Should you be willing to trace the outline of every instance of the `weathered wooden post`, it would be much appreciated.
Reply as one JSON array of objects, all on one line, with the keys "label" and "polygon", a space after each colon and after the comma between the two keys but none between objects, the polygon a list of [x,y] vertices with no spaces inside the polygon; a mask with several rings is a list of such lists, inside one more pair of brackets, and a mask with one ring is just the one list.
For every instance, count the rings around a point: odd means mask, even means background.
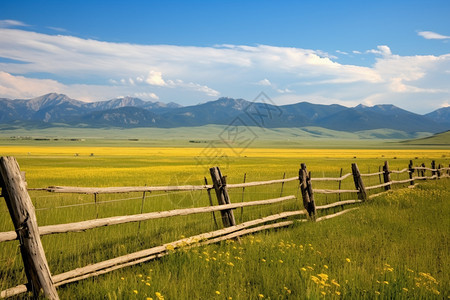
[{"label": "weathered wooden post", "polygon": [[299,182],[303,200],[303,205],[306,210],[307,210],[309,217],[313,220],[315,220],[316,209],[315,207],[314,196],[310,178],[310,173],[307,172],[306,166],[303,162],[299,171]]},{"label": "weathered wooden post", "polygon": [[[423,169],[421,169],[421,177],[424,177],[425,175],[425,170]],[[422,163],[421,166],[423,168],[425,168],[425,163]]]},{"label": "weathered wooden post", "polygon": [[[210,189],[207,189],[207,192],[210,205],[213,206],[213,205]],[[218,229],[218,226],[214,210],[213,212],[210,213],[212,213],[212,217],[215,225],[215,228]],[[208,185],[208,182],[206,177],[204,177],[204,181],[205,185]]]},{"label": "weathered wooden post", "polygon": [[355,186],[355,187],[358,191],[358,199],[363,201],[367,200],[367,195],[364,183],[363,183],[361,175],[358,167],[356,163],[352,163],[352,172],[354,180]]},{"label": "weathered wooden post", "polygon": [[439,180],[441,176],[441,174],[440,170],[442,166],[440,165],[442,164],[438,164],[437,171],[437,176]]},{"label": "weathered wooden post", "polygon": [[[219,205],[231,204],[227,190],[226,185],[226,177],[222,176],[219,167],[210,168],[210,172],[217,198]],[[236,226],[236,224],[233,212],[230,208],[230,210],[225,210],[221,211],[222,220],[224,227]]]},{"label": "weathered wooden post", "polygon": [[414,180],[412,180],[413,178],[414,173],[414,169],[412,160],[411,159],[408,166],[409,172],[409,178],[411,179],[410,184],[410,186],[414,186]]},{"label": "weathered wooden post", "polygon": [[[240,216],[240,221],[242,224],[243,220],[243,217],[244,207],[241,207]],[[245,190],[245,186],[243,186],[242,191],[242,196],[241,200],[242,204],[244,202]],[[244,173],[243,183],[245,184],[246,180],[246,173]]]},{"label": "weathered wooden post", "polygon": [[[388,161],[386,161],[384,162],[383,171],[384,172],[383,175],[384,183],[389,183],[391,181],[390,177],[390,173],[389,168]],[[384,187],[386,191],[390,190],[391,188],[390,184]]]},{"label": "weathered wooden post", "polygon": [[435,162],[434,159],[431,163],[431,169],[433,169],[432,172],[432,176],[438,175],[437,174],[435,170],[436,168]]},{"label": "weathered wooden post", "polygon": [[[283,181],[281,185],[280,197],[282,197],[284,186],[285,182]],[[286,176],[286,172],[284,172],[283,176],[283,180],[284,180]]]},{"label": "weathered wooden post", "polygon": [[25,273],[28,280],[28,287],[32,292],[35,298],[39,297],[40,293],[43,292],[44,296],[49,299],[60,299],[56,291],[48,265],[40,238],[34,207],[27,191],[26,185],[22,177],[18,163],[14,157],[0,157],[0,171],[1,173],[0,182],[2,189],[2,194],[6,201],[20,244],[20,248],[24,265]]}]

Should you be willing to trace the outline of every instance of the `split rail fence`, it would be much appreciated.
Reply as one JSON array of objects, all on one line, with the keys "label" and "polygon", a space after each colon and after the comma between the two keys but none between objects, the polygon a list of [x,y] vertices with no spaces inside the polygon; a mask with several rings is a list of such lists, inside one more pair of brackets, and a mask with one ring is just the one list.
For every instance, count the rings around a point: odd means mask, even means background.
[{"label": "split rail fence", "polygon": [[[450,176],[450,167],[435,166],[434,160],[429,168],[424,165],[414,167],[412,161],[404,170],[390,170],[387,160],[376,173],[361,174],[356,162],[351,165],[351,172],[334,178],[312,178],[304,163],[300,165],[299,176],[273,180],[232,184],[227,184],[227,177],[222,175],[220,169],[216,167],[210,169],[212,184],[208,184],[206,178],[204,185],[128,187],[107,187],[101,188],[56,186],[40,189],[53,193],[93,194],[91,195],[138,192],[156,192],[192,191],[207,190],[209,198],[210,206],[178,209],[104,218],[71,223],[38,227],[34,208],[29,195],[26,182],[17,162],[14,157],[0,157],[0,182],[2,190],[1,197],[5,198],[15,231],[0,232],[0,243],[19,239],[24,268],[28,283],[1,291],[0,297],[4,298],[30,291],[34,297],[44,296],[50,299],[59,299],[56,287],[161,257],[180,247],[194,247],[217,242],[264,230],[292,225],[294,222],[321,221],[341,215],[357,208],[355,205],[389,191],[396,185],[406,184],[413,187],[418,180],[438,179]],[[165,244],[89,265],[56,275],[51,274],[40,237],[44,235],[84,231],[95,228],[133,222],[203,213],[212,213],[220,211],[223,228],[185,238]],[[302,202],[299,206],[305,209],[287,211],[243,222],[237,225],[233,210],[239,208],[268,205],[297,199],[296,195],[291,195],[277,198],[236,203],[232,203],[228,191],[232,189],[242,189],[266,185],[281,184],[283,189],[284,183],[298,181],[298,188],[301,192]],[[315,196],[334,194],[339,195],[339,201],[322,205],[316,206]],[[339,189],[321,189],[313,188],[313,183],[339,182]],[[364,178],[378,176],[380,184],[365,187]],[[348,178],[353,178],[354,189],[341,189],[341,182]],[[330,209],[334,208],[340,211],[318,217],[317,211]],[[391,174],[404,174],[408,174],[408,178],[401,180],[391,180]],[[355,200],[340,200],[342,194],[357,195]],[[212,204],[211,190],[215,191],[218,205]],[[344,209],[348,204],[354,207]]]}]

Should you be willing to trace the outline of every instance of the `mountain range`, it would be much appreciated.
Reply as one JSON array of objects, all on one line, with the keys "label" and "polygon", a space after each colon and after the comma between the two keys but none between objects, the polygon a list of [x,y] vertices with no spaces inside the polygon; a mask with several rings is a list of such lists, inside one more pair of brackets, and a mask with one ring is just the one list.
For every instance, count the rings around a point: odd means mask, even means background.
[{"label": "mountain range", "polygon": [[178,127],[200,126],[212,124],[239,126],[256,126],[268,128],[287,128],[313,126],[342,131],[352,132],[377,129],[392,129],[410,133],[417,132],[437,133],[450,129],[450,107],[441,108],[425,115],[416,114],[392,105],[376,105],[371,107],[360,105],[351,108],[335,104],[329,105],[312,104],[307,102],[278,106],[271,103],[250,102],[243,99],[221,98],[217,100],[191,106],[181,106],[175,103],[168,103],[145,101],[137,98],[125,97],[106,101],[92,102],[85,102],[73,99],[61,94],[52,93],[31,99],[10,99],[0,98],[0,124],[21,125],[44,127],[59,126],[63,125],[77,127],[117,127],[122,128],[145,127],[173,128]]}]

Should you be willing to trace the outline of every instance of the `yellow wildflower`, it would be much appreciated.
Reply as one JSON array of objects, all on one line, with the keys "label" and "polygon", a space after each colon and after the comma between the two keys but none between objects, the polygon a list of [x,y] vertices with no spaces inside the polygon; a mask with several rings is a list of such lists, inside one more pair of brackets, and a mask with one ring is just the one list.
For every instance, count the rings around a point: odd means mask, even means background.
[{"label": "yellow wildflower", "polygon": [[331,282],[332,284],[338,287],[340,287],[340,284],[334,279],[332,279]]},{"label": "yellow wildflower", "polygon": [[379,291],[375,291],[376,296],[377,295],[380,295],[380,292]]},{"label": "yellow wildflower", "polygon": [[147,282],[146,285],[148,286],[152,285],[151,284]]},{"label": "yellow wildflower", "polygon": [[335,291],[335,294],[339,296],[340,295],[342,294],[338,291]]},{"label": "yellow wildflower", "polygon": [[138,294],[138,291],[137,290],[133,290],[134,295],[135,294]]},{"label": "yellow wildflower", "polygon": [[408,292],[408,289],[407,288],[403,288],[401,289],[405,292]]},{"label": "yellow wildflower", "polygon": [[427,273],[419,272],[419,276],[420,275],[425,278],[437,284],[438,283],[436,279],[433,277],[432,277],[430,273]]},{"label": "yellow wildflower", "polygon": [[259,294],[258,297],[260,298],[264,298],[264,295],[263,294]]},{"label": "yellow wildflower", "polygon": [[324,268],[326,269],[330,268],[326,265],[324,265]]},{"label": "yellow wildflower", "polygon": [[328,279],[328,275],[323,273],[321,273],[317,275],[324,281],[327,281]]},{"label": "yellow wildflower", "polygon": [[311,280],[312,280],[317,284],[321,283],[320,282],[320,279],[317,277],[313,275],[311,276]]},{"label": "yellow wildflower", "polygon": [[302,267],[301,269],[302,271],[306,271],[306,268]]},{"label": "yellow wildflower", "polygon": [[220,291],[215,291],[216,296],[217,295],[220,295],[221,294]]},{"label": "yellow wildflower", "polygon": [[346,261],[349,263],[352,261],[348,258],[346,258]]},{"label": "yellow wildflower", "polygon": [[388,285],[390,283],[387,281],[383,281],[384,284]]}]

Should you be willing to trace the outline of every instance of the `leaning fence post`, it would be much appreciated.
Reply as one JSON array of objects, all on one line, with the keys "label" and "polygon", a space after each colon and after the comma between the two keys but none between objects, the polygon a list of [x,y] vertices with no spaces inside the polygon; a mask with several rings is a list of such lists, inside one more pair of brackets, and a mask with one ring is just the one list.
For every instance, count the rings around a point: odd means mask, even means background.
[{"label": "leaning fence post", "polygon": [[364,183],[363,183],[361,175],[358,167],[356,163],[352,163],[352,172],[354,180],[355,186],[355,187],[358,191],[358,199],[364,201],[367,199],[367,195]]},{"label": "leaning fence post", "polygon": [[[217,198],[219,205],[231,204],[229,197],[226,186],[226,179],[221,173],[219,167],[210,168],[210,172]],[[221,211],[222,220],[224,227],[228,227],[236,225],[234,215],[232,209],[226,210]]]},{"label": "leaning fence post", "polygon": [[40,238],[34,207],[27,191],[26,185],[21,175],[19,165],[14,157],[0,157],[0,173],[1,171],[0,183],[2,187],[2,194],[6,201],[20,244],[20,248],[24,265],[25,273],[28,280],[28,287],[32,292],[36,299],[42,291],[45,297],[49,299],[59,299],[48,265]]},{"label": "leaning fence post", "polygon": [[299,178],[300,188],[302,193],[303,203],[304,208],[307,210],[309,217],[311,217],[314,221],[315,217],[316,211],[313,191],[311,183],[310,176],[307,171],[306,166],[303,162],[299,171]]},{"label": "leaning fence post", "polygon": [[[388,161],[386,161],[384,162],[383,171],[384,172],[383,175],[384,183],[389,183],[391,181],[390,177],[390,173],[389,168]],[[391,189],[391,185],[389,184],[384,187],[386,191],[390,190]]]},{"label": "leaning fence post", "polygon": [[414,169],[412,160],[410,160],[410,162],[408,166],[409,172],[409,178],[411,179],[410,184],[412,186],[414,186],[414,180],[412,180],[413,178],[414,173]]}]

